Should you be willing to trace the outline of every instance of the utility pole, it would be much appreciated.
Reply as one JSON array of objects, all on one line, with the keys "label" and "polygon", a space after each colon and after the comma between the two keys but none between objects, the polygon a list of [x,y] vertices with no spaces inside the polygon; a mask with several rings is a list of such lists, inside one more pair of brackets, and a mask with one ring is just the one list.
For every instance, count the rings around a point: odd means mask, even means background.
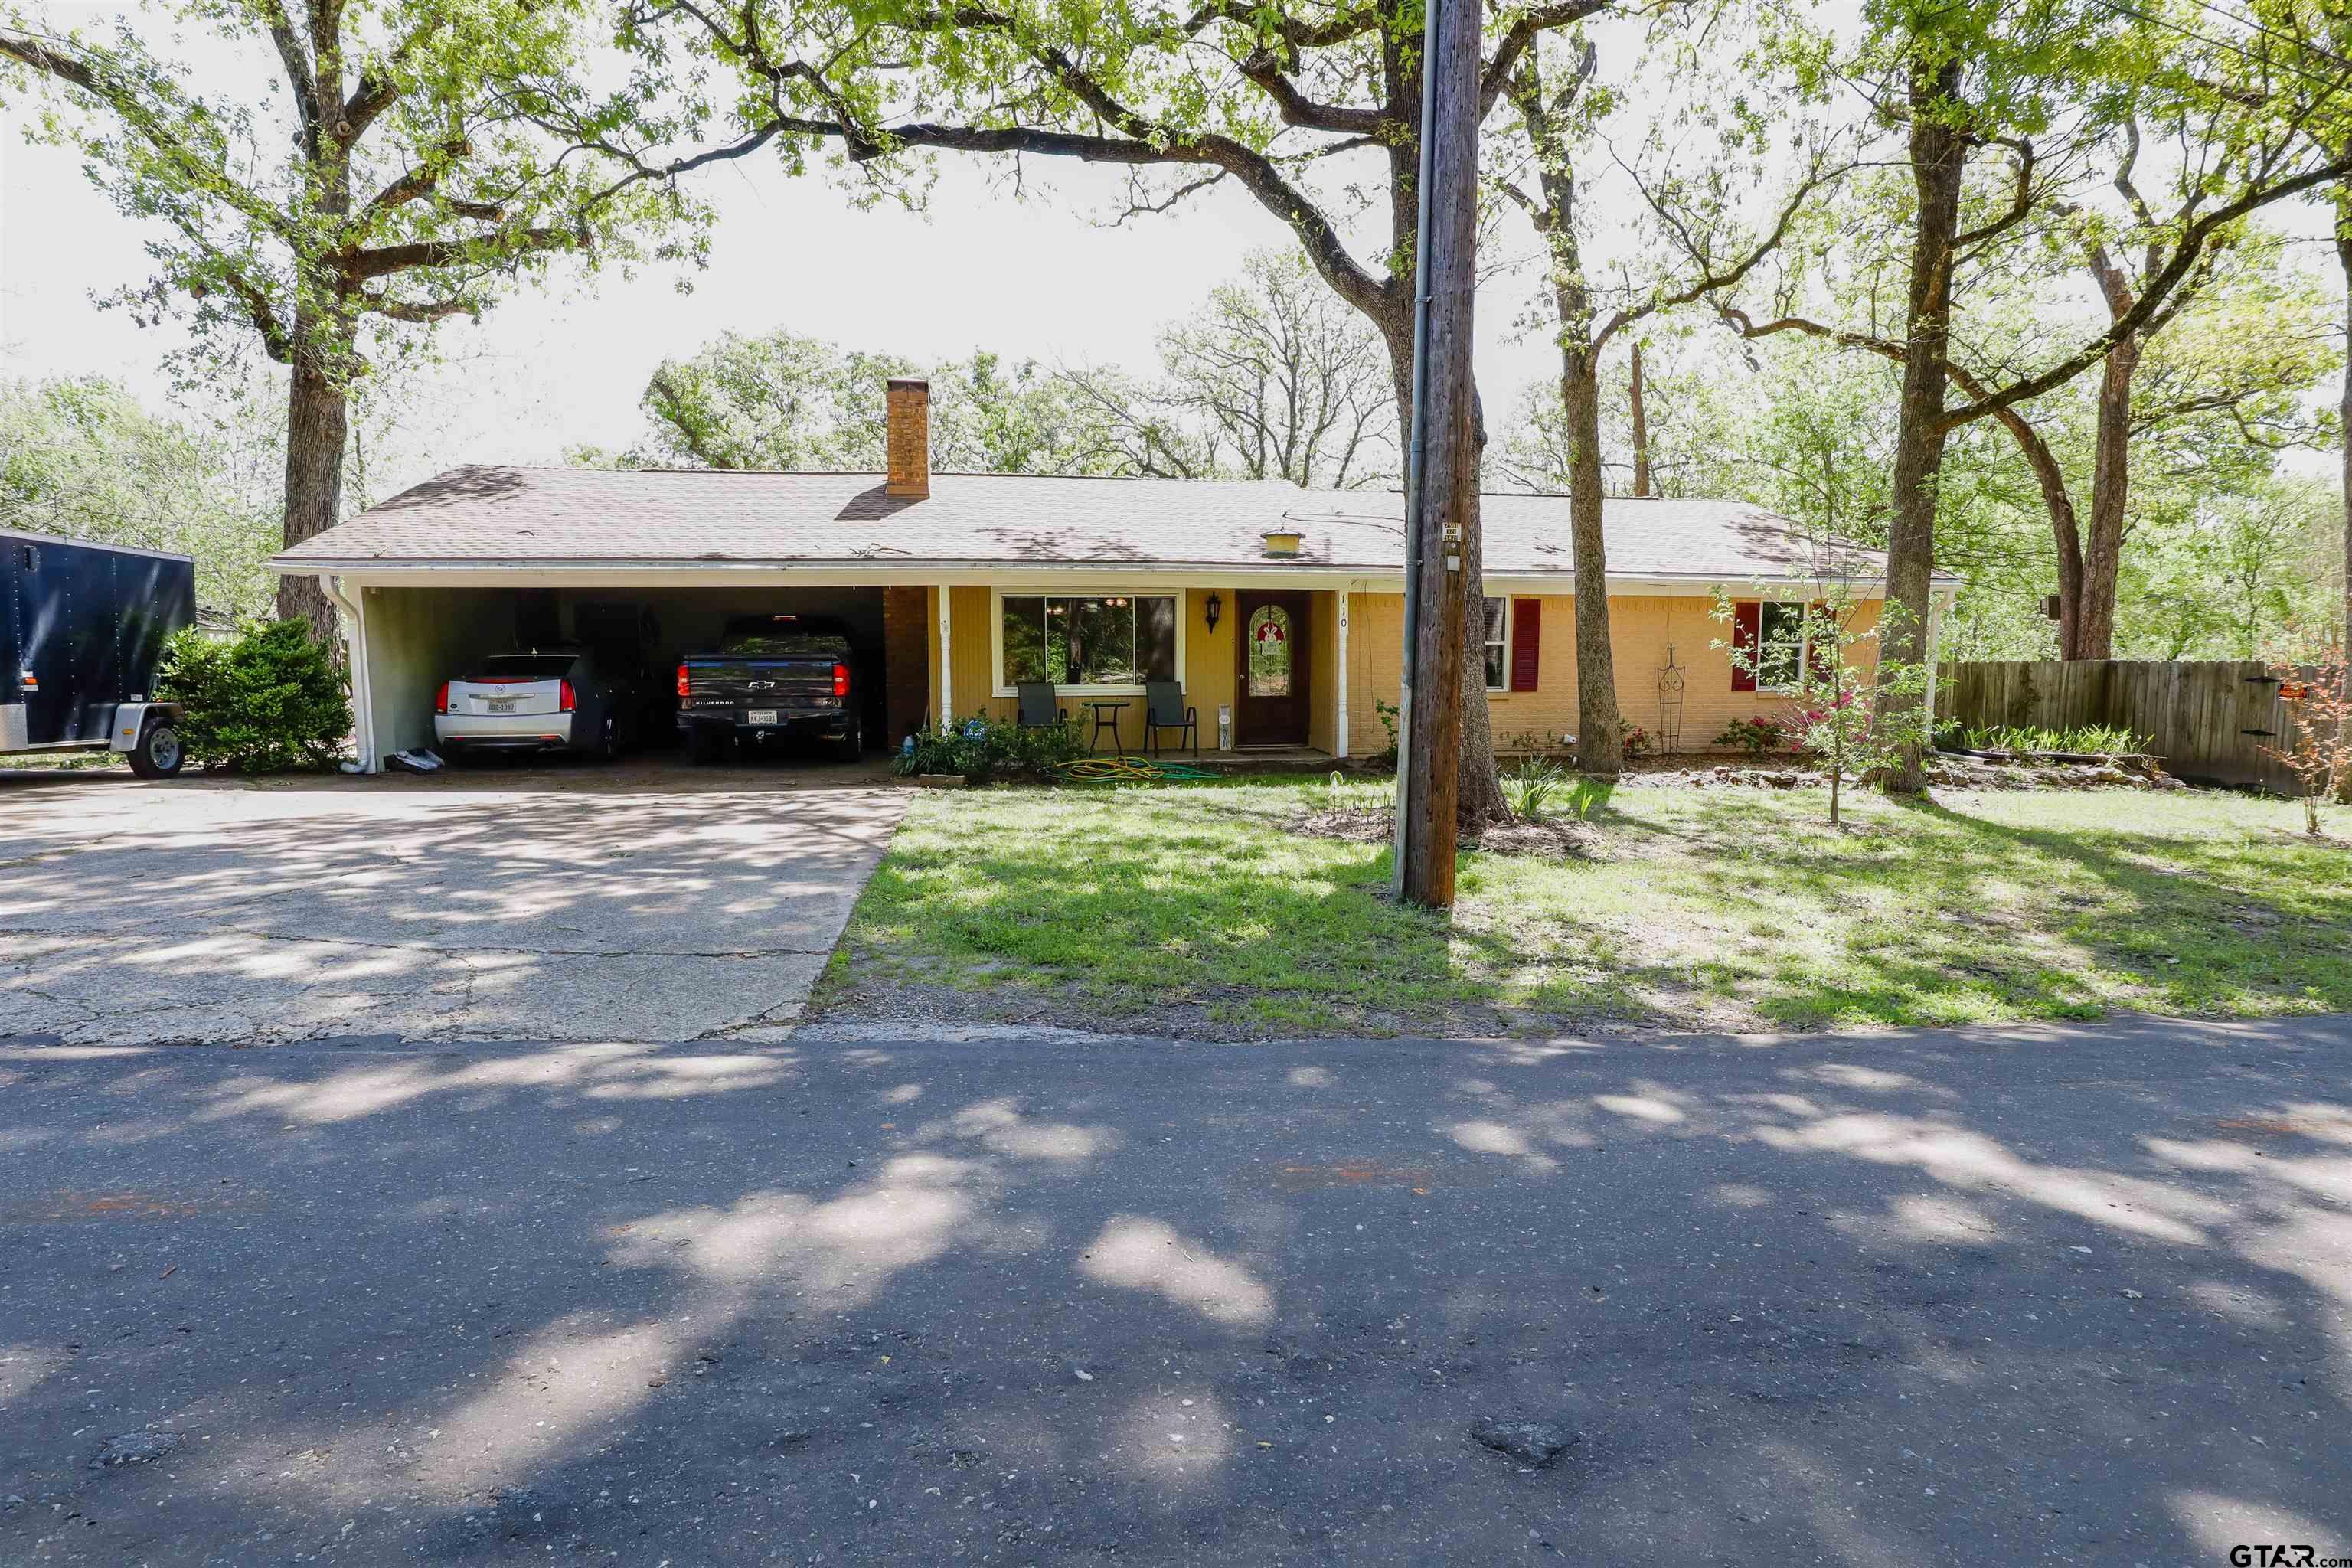
[{"label": "utility pole", "polygon": [[1454,907],[1464,624],[1462,520],[1465,504],[1475,504],[1477,476],[1474,439],[1473,310],[1475,275],[1476,167],[1482,5],[1479,0],[1427,0],[1417,204],[1415,353],[1408,454],[1404,625],[1393,891],[1400,901],[1448,910]]},{"label": "utility pole", "polygon": [[1631,344],[1630,376],[1630,405],[1633,464],[1633,496],[1647,499],[1652,495],[1652,473],[1645,408],[1641,342],[1636,338]]}]

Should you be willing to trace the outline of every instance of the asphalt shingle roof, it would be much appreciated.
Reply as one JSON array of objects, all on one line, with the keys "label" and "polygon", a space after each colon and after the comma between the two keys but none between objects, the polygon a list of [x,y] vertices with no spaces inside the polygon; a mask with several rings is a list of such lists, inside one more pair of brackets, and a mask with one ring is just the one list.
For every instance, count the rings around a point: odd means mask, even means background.
[{"label": "asphalt shingle roof", "polygon": [[[879,474],[682,471],[467,466],[425,481],[275,558],[284,570],[436,563],[733,563],[898,566],[1093,563],[1280,569],[1265,555],[1261,533],[1289,529],[1304,535],[1298,564],[1393,573],[1402,567],[1403,500],[1397,492],[1305,490],[1285,484],[935,473],[927,499],[886,497]],[[1603,514],[1612,576],[1687,578],[1696,583],[1882,576],[1883,553],[1810,540],[1789,520],[1741,502],[1610,499]],[[1569,504],[1565,497],[1497,493],[1483,498],[1484,569],[1507,575],[1571,573]]]}]

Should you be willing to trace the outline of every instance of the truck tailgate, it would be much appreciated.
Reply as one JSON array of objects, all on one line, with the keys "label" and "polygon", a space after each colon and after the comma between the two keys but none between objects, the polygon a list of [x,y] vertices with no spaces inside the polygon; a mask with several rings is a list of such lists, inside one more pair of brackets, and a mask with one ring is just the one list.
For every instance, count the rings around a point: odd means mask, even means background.
[{"label": "truck tailgate", "polygon": [[801,712],[838,708],[836,659],[823,655],[769,658],[706,657],[689,658],[685,663],[688,679],[688,696],[681,704],[687,710],[767,708]]}]

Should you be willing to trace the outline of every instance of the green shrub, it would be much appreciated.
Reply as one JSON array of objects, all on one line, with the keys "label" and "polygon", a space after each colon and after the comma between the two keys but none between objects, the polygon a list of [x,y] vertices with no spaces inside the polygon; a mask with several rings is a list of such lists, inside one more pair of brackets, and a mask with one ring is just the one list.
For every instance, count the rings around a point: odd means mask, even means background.
[{"label": "green shrub", "polygon": [[303,621],[289,620],[251,626],[232,643],[215,642],[190,627],[169,643],[157,682],[158,697],[181,706],[179,733],[189,757],[208,767],[226,767],[254,773],[334,767],[352,722],[346,679]]},{"label": "green shrub", "polygon": [[958,774],[976,784],[1002,778],[1053,779],[1056,765],[1087,755],[1087,748],[1071,724],[1025,729],[1012,721],[977,714],[945,730],[925,728],[908,738],[892,765],[898,775]]},{"label": "green shrub", "polygon": [[1780,722],[1761,713],[1745,719],[1736,719],[1727,722],[1713,742],[1718,747],[1743,750],[1752,756],[1760,757],[1786,748],[1790,741],[1789,731]]},{"label": "green shrub", "polygon": [[2154,739],[2115,725],[2085,724],[2059,728],[1996,724],[1965,729],[1961,733],[1969,750],[2114,755],[2137,753],[2152,743]]},{"label": "green shrub", "polygon": [[1375,712],[1385,731],[1386,744],[1383,750],[1370,760],[1373,766],[1392,769],[1398,765],[1400,754],[1398,727],[1401,712],[1400,706],[1374,698]]},{"label": "green shrub", "polygon": [[1575,781],[1570,773],[1552,761],[1532,756],[1523,759],[1514,769],[1501,776],[1504,792],[1514,815],[1524,819],[1536,819],[1548,816],[1570,802]]}]

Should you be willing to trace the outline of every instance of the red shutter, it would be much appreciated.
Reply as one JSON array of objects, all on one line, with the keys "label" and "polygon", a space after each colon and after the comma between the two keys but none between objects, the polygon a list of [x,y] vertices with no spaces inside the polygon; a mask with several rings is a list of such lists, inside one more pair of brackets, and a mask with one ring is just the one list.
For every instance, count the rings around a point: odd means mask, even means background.
[{"label": "red shutter", "polygon": [[1538,689],[1541,600],[1530,598],[1514,600],[1512,610],[1509,690],[1516,692],[1533,692]]},{"label": "red shutter", "polygon": [[1732,645],[1734,650],[1745,655],[1751,663],[1748,668],[1734,662],[1730,689],[1736,692],[1752,692],[1758,689],[1757,675],[1752,664],[1759,651],[1762,605],[1759,601],[1739,601],[1735,604]]}]

